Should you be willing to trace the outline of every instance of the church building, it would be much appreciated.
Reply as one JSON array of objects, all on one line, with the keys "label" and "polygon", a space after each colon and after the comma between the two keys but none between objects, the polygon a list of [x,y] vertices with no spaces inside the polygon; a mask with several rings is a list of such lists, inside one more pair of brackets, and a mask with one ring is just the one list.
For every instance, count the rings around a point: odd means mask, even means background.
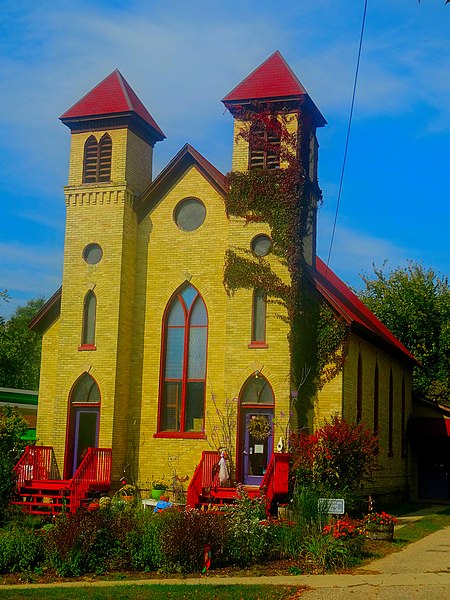
[{"label": "church building", "polygon": [[[153,178],[153,154],[166,135],[119,71],[115,70],[59,118],[72,132],[68,181],[64,190],[67,210],[62,285],[34,319],[30,327],[44,333],[37,424],[38,445],[51,446],[62,478],[68,480],[75,474],[89,447],[112,449],[111,489],[118,488],[121,476],[148,490],[153,480],[192,477],[204,450],[227,449],[236,482],[260,486],[273,452],[287,450],[289,429],[301,427],[310,431],[335,414],[365,425],[380,436],[380,471],[367,493],[410,494],[414,475],[405,431],[412,408],[412,369],[417,361],[316,254],[316,215],[321,196],[317,175],[318,155],[317,130],[326,125],[325,119],[281,54],[275,52],[221,100],[234,118],[231,174],[282,172],[286,165],[278,125],[283,120],[296,143],[295,154],[305,187],[301,249],[302,275],[310,294],[340,323],[347,336],[337,351],[342,363],[306,399],[301,382],[293,377],[295,351],[308,341],[300,335],[292,342],[292,319],[309,319],[307,311],[295,315],[263,288],[244,281],[231,290],[225,274],[230,256],[252,261],[281,285],[294,285],[289,264],[277,253],[272,224],[250,212],[244,216],[228,209],[227,199],[232,178],[221,173],[189,143]],[[272,121],[247,122],[248,114],[268,111]]]}]

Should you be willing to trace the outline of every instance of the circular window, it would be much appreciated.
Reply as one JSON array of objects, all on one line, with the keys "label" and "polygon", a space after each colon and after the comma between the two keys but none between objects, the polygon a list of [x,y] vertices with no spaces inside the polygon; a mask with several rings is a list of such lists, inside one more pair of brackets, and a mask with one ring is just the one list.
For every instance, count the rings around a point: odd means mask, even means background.
[{"label": "circular window", "polygon": [[204,222],[206,215],[206,210],[204,204],[196,198],[186,198],[178,204],[174,212],[174,219],[176,224],[181,230],[188,231],[193,231],[200,227]]},{"label": "circular window", "polygon": [[270,251],[272,244],[270,237],[264,234],[260,234],[253,239],[251,243],[251,249],[259,256],[266,256]]},{"label": "circular window", "polygon": [[93,265],[99,263],[103,255],[103,251],[100,245],[96,244],[97,243],[93,243],[86,246],[83,252],[83,257],[86,263]]}]

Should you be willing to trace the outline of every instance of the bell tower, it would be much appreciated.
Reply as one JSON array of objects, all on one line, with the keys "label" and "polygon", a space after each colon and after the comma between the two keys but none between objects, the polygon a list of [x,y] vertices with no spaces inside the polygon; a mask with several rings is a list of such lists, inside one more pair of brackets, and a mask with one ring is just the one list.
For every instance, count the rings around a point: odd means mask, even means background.
[{"label": "bell tower", "polygon": [[[60,120],[71,130],[71,143],[68,184],[65,188],[66,208],[66,224],[60,324],[57,354],[56,400],[60,407],[67,403],[70,418],[66,428],[67,413],[62,409],[55,417],[54,429],[55,449],[61,463],[63,455],[65,476],[71,476],[83,439],[89,437],[89,445],[114,448],[113,463],[115,470],[119,469],[126,453],[126,438],[133,331],[137,221],[135,210],[136,200],[152,181],[152,159],[155,142],[164,140],[165,135],[119,71],[115,70],[61,116]],[[77,381],[85,381],[87,373],[96,385],[97,424],[86,399],[80,402],[73,390],[77,390]],[[88,422],[87,414],[91,414],[89,434],[81,431],[82,416]]]},{"label": "bell tower", "polygon": [[295,135],[297,147],[295,150],[306,180],[310,216],[308,220],[310,224],[304,243],[305,261],[314,267],[316,251],[316,218],[317,204],[321,196],[317,175],[318,153],[318,144],[316,136],[316,128],[326,125],[326,121],[295,74],[286,62],[280,52],[276,51],[231,91],[222,101],[235,119],[232,170],[241,172],[251,169],[277,169],[286,166],[280,158],[280,154],[276,152],[276,145],[280,143],[274,130],[259,128],[257,133],[261,138],[266,135],[267,147],[262,143],[255,149],[242,132],[249,131],[253,125],[242,116],[249,112],[268,111],[277,119],[277,114],[287,116],[287,130]]}]

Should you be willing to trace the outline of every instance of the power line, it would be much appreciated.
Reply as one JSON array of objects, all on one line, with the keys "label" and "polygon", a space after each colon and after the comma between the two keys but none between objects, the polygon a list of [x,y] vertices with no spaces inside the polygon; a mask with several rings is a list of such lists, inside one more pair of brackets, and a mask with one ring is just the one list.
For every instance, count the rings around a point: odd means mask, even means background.
[{"label": "power line", "polygon": [[335,215],[332,231],[328,256],[326,264],[328,271],[328,267],[331,255],[334,239],[339,209],[344,176],[349,142],[355,100],[358,77],[359,71],[360,61],[365,25],[368,0],[365,0],[360,36],[357,60],[353,89],[346,139],[339,187]]}]

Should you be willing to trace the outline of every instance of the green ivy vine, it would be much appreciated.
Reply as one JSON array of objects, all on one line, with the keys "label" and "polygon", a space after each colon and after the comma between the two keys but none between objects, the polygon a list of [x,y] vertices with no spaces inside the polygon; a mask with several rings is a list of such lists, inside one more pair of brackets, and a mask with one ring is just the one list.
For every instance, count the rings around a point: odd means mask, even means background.
[{"label": "green ivy vine", "polygon": [[[317,391],[341,370],[347,347],[348,327],[323,301],[311,284],[304,255],[304,240],[309,229],[311,214],[310,199],[312,194],[320,198],[320,189],[306,177],[304,166],[307,151],[301,130],[293,134],[288,127],[290,109],[282,109],[278,106],[255,104],[245,108],[233,106],[232,111],[234,116],[247,124],[236,135],[255,147],[259,144],[262,149],[277,152],[284,168],[268,170],[256,169],[243,172],[231,172],[227,176],[229,190],[225,201],[228,215],[251,221],[260,221],[268,224],[271,231],[272,246],[271,253],[287,266],[290,276],[290,284],[285,283],[273,270],[270,259],[260,257],[248,249],[238,248],[227,250],[225,257],[224,284],[227,294],[232,295],[239,289],[262,289],[270,301],[277,302],[285,308],[286,315],[283,319],[290,325],[289,341],[291,354],[291,382],[292,396],[302,398],[297,404],[300,424],[306,423],[306,412],[313,402]],[[281,143],[273,147],[259,136],[252,138],[252,132],[254,123],[262,124],[268,129],[276,127]]]}]

